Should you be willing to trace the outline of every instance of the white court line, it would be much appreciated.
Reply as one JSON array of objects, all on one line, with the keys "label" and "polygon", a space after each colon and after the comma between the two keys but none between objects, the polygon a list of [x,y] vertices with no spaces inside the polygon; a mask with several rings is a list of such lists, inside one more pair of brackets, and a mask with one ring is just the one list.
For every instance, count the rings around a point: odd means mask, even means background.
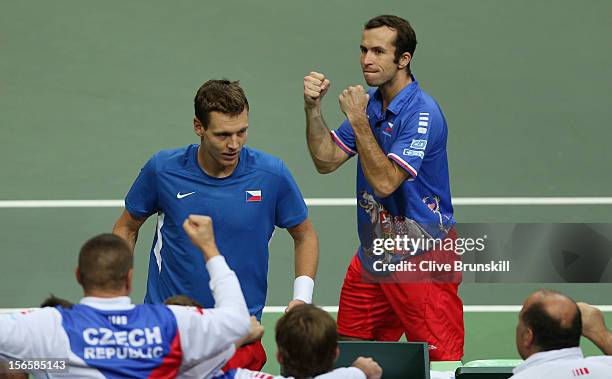
[{"label": "white court line", "polygon": [[[519,312],[522,306],[520,305],[464,305],[463,309],[465,313],[514,313]],[[284,313],[286,306],[266,306],[263,311],[263,313],[275,314],[276,313]],[[0,314],[12,313],[38,309],[39,308],[0,308]],[[321,308],[330,313],[338,313],[338,306],[321,306]],[[612,305],[594,305],[603,312],[612,312]]]},{"label": "white court line", "polygon": [[[464,305],[463,309],[465,313],[515,313],[520,311],[522,306],[520,305]],[[265,306],[263,313],[281,313],[285,311],[286,306]],[[338,306],[321,306],[321,308],[328,312],[334,313],[338,313]],[[612,312],[612,305],[594,305],[603,312]]]},{"label": "white court line", "polygon": [[461,198],[455,198],[453,201],[453,205],[612,205],[612,197],[465,197]]},{"label": "white court line", "polygon": [[124,200],[18,200],[8,201],[0,201],[0,208],[89,208],[124,207]]},{"label": "white court line", "polygon": [[[612,197],[458,197],[453,199],[453,205],[612,205]],[[124,206],[124,200],[0,200],[0,208],[109,208],[119,208]],[[356,206],[356,198],[305,198],[306,205],[313,206]]]}]

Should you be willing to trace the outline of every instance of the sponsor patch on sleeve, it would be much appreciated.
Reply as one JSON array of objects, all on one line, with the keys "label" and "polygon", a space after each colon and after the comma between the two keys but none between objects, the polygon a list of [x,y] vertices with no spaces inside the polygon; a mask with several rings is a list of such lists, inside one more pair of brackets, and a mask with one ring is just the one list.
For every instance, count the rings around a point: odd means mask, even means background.
[{"label": "sponsor patch on sleeve", "polygon": [[427,140],[419,139],[413,139],[410,145],[411,150],[412,149],[421,150],[425,150],[427,144]]},{"label": "sponsor patch on sleeve", "polygon": [[424,153],[423,151],[419,151],[407,149],[404,149],[403,151],[403,155],[408,156],[414,156],[418,157],[422,159],[424,158]]}]

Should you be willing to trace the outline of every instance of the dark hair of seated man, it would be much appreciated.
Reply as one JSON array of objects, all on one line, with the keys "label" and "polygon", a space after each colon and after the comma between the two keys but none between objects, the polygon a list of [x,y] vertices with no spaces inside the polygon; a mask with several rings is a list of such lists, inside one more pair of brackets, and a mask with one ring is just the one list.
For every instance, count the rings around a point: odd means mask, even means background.
[{"label": "dark hair of seated man", "polygon": [[276,325],[276,339],[278,350],[278,359],[281,366],[281,374],[286,377],[303,378],[312,378],[331,371],[338,354],[338,336],[336,322],[327,312],[310,304],[301,304],[293,307],[279,319]]},{"label": "dark hair of seated man", "polygon": [[164,302],[165,305],[173,305],[188,306],[192,306],[202,308],[202,306],[195,300],[187,296],[183,295],[175,295],[166,299]]},{"label": "dark hair of seated man", "polygon": [[73,305],[73,303],[69,301],[62,298],[56,297],[55,295],[51,294],[41,303],[40,308],[47,307],[55,307],[60,306],[63,308],[71,309]]}]

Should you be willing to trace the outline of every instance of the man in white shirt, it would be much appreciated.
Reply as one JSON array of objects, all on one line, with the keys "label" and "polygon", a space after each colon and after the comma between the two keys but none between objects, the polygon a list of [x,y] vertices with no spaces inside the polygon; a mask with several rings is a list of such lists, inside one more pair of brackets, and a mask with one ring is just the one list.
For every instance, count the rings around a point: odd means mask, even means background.
[{"label": "man in white shirt", "polygon": [[[145,304],[133,305],[129,297],[132,286],[133,258],[132,250],[123,239],[111,234],[103,234],[88,240],[81,249],[76,274],[77,280],[83,288],[85,297],[70,308],[46,308],[23,314],[14,314],[0,317],[0,356],[9,366],[18,360],[26,361],[56,358],[63,360],[57,364],[40,371],[47,377],[110,378],[174,377],[195,368],[205,376],[215,373],[235,351],[235,344],[248,335],[250,328],[249,313],[236,276],[219,253],[214,237],[212,221],[209,217],[191,215],[184,223],[183,227],[190,239],[202,252],[210,278],[210,285],[215,301],[215,309]],[[202,369],[208,364],[208,372]]]},{"label": "man in white shirt", "polygon": [[514,369],[512,379],[528,379],[546,378],[563,379],[567,378],[608,379],[612,377],[612,357],[601,356],[584,358],[579,346],[582,329],[581,314],[577,304],[570,298],[556,291],[542,289],[529,296],[525,302],[519,315],[519,321],[516,331],[516,343],[518,352],[525,361]]},{"label": "man in white shirt", "polygon": [[360,357],[349,367],[333,369],[334,363],[339,355],[337,326],[335,320],[325,311],[310,304],[295,305],[276,323],[275,334],[277,346],[277,360],[281,367],[281,376],[273,376],[269,374],[242,369],[234,369],[215,377],[215,379],[238,379],[307,378],[330,379],[340,378],[349,379],[380,379],[382,375],[382,368],[371,358]]}]

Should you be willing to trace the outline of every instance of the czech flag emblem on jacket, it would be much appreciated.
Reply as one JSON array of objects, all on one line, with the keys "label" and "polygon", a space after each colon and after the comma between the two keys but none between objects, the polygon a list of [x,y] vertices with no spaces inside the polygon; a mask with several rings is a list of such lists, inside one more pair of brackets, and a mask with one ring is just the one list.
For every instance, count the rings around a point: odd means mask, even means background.
[{"label": "czech flag emblem on jacket", "polygon": [[246,191],[246,202],[259,202],[263,199],[262,198],[261,190],[252,190],[250,191]]}]

